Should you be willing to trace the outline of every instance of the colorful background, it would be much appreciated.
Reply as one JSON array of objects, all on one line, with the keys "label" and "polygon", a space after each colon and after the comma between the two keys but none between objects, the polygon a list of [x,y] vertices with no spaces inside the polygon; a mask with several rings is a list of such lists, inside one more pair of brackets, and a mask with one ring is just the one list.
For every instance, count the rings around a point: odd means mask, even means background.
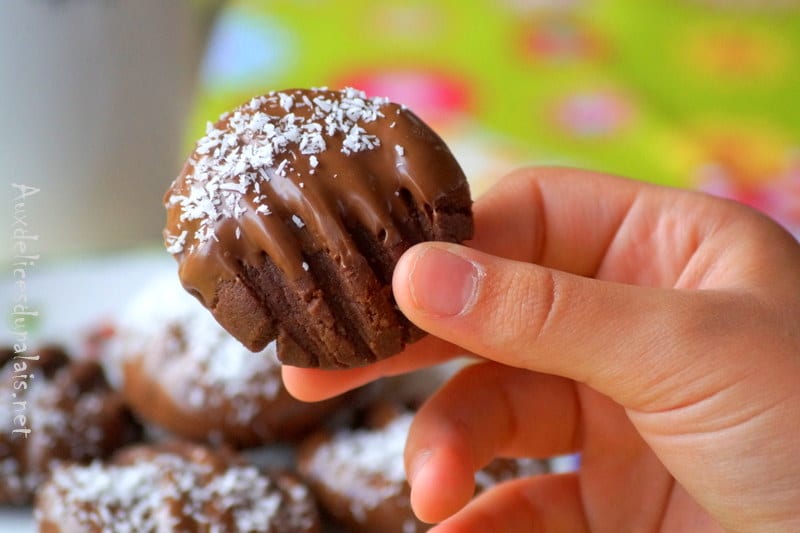
[{"label": "colorful background", "polygon": [[276,89],[313,86],[352,86],[405,103],[439,131],[465,167],[477,195],[508,170],[524,164],[568,164],[616,173],[652,182],[699,189],[742,201],[765,211],[800,237],[800,1],[587,0],[351,1],[314,0],[272,1],[238,0],[224,5],[212,33],[186,140],[186,150],[203,131],[205,122],[254,95]]}]

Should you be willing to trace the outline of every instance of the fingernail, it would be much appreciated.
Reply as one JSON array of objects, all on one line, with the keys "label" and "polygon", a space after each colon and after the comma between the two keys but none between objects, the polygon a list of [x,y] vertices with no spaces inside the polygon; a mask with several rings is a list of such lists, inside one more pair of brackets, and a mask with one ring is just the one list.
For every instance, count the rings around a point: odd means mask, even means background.
[{"label": "fingernail", "polygon": [[431,457],[433,453],[429,450],[424,450],[416,455],[410,464],[410,468],[407,475],[409,484],[413,485],[414,480],[422,470]]},{"label": "fingernail", "polygon": [[417,256],[409,274],[411,296],[417,307],[429,313],[442,316],[453,316],[467,313],[476,302],[480,279],[485,275],[483,269],[478,265],[456,254],[436,246],[428,246]]}]

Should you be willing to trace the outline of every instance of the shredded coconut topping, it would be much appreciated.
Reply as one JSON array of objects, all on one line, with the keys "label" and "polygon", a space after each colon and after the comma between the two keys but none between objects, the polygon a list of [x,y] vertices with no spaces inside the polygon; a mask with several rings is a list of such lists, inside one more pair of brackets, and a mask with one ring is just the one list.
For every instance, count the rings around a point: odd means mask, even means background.
[{"label": "shredded coconut topping", "polygon": [[[275,92],[254,98],[239,108],[220,117],[224,124],[219,128],[208,122],[205,135],[197,143],[194,156],[188,163],[192,168],[184,177],[187,186],[183,194],[174,193],[166,200],[167,207],[179,205],[181,212],[178,228],[182,232],[165,238],[168,251],[173,254],[183,253],[190,236],[194,241],[189,248],[216,238],[214,224],[224,218],[240,218],[246,211],[243,196],[254,191],[258,195],[260,182],[270,180],[270,167],[275,176],[286,178],[293,169],[287,157],[290,151],[308,157],[309,168],[313,171],[319,164],[317,156],[328,148],[328,141],[334,137],[341,137],[341,152],[347,155],[377,148],[381,145],[379,137],[367,133],[363,126],[385,116],[380,109],[390,102],[385,98],[369,98],[361,91],[346,87],[331,99],[330,92],[319,89],[311,89],[312,98],[304,91]],[[191,236],[181,228],[183,222],[200,220],[196,230]],[[286,113],[280,116],[265,113],[263,109],[282,108]],[[270,208],[262,203],[255,208],[258,213],[268,216]],[[303,116],[297,115],[303,107]]]},{"label": "shredded coconut topping", "polygon": [[309,468],[312,476],[320,478],[322,482],[335,492],[347,495],[351,500],[351,511],[356,519],[363,519],[369,509],[373,509],[390,498],[399,495],[403,489],[406,479],[403,461],[403,450],[412,419],[412,414],[404,414],[395,418],[386,426],[379,430],[367,430],[343,431],[336,433],[330,441],[317,448],[310,461]]},{"label": "shredded coconut topping", "polygon": [[[46,377],[41,367],[31,366],[24,360],[10,360],[4,368],[0,365],[0,395],[9,399],[0,408],[0,428],[4,432],[0,437],[0,493],[5,495],[6,503],[23,503],[45,479],[51,467],[62,461],[85,461],[93,457],[104,457],[114,448],[126,443],[125,435],[129,433],[125,415],[115,406],[120,404],[118,394],[110,390],[100,368],[91,363],[69,362],[58,368],[52,377]],[[25,416],[31,433],[23,438],[11,433],[13,416]],[[23,381],[11,379],[12,365],[23,365],[27,367],[15,375],[28,375],[24,398],[13,385]]]},{"label": "shredded coconut topping", "polygon": [[163,453],[125,465],[104,465],[97,461],[87,466],[74,466],[57,469],[42,494],[45,504],[37,517],[39,521],[55,521],[61,525],[72,524],[87,530],[102,530],[110,533],[145,532],[184,530],[189,519],[199,530],[252,532],[301,531],[310,526],[314,519],[310,504],[298,499],[295,494],[285,493],[275,483],[252,466],[231,466],[221,470],[203,462],[168,453]]}]

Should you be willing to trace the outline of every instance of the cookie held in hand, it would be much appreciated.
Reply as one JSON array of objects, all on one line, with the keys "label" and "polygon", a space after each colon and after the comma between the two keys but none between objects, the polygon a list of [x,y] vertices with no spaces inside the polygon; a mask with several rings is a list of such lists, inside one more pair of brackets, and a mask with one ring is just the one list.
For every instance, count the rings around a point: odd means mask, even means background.
[{"label": "cookie held in hand", "polygon": [[352,88],[339,91],[315,89],[277,92],[254,98],[211,124],[165,196],[167,223],[164,233],[168,251],[176,257],[183,286],[209,308],[220,324],[252,351],[259,351],[276,338],[278,358],[285,364],[304,367],[343,368],[362,366],[394,354],[423,335],[398,311],[391,292],[391,274],[401,254],[415,243],[434,240],[460,242],[471,237],[473,229],[470,192],[464,173],[444,142],[410,110],[382,98],[369,98]]}]

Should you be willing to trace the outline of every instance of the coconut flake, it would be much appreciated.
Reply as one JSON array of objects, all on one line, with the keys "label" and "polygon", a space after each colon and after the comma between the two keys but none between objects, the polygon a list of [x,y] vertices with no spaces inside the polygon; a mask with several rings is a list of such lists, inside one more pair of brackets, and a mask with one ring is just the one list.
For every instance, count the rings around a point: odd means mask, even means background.
[{"label": "coconut flake", "polygon": [[279,175],[285,177],[287,173],[286,168],[288,164],[288,160],[283,160],[277,167],[275,172]]},{"label": "coconut flake", "polygon": [[280,106],[287,111],[290,111],[294,103],[293,98],[287,94],[282,92],[278,94],[280,102]]},{"label": "coconut flake", "polygon": [[180,235],[176,236],[168,236],[166,241],[168,245],[167,247],[167,251],[172,254],[178,254],[183,252],[188,232],[187,230],[183,230]]}]

